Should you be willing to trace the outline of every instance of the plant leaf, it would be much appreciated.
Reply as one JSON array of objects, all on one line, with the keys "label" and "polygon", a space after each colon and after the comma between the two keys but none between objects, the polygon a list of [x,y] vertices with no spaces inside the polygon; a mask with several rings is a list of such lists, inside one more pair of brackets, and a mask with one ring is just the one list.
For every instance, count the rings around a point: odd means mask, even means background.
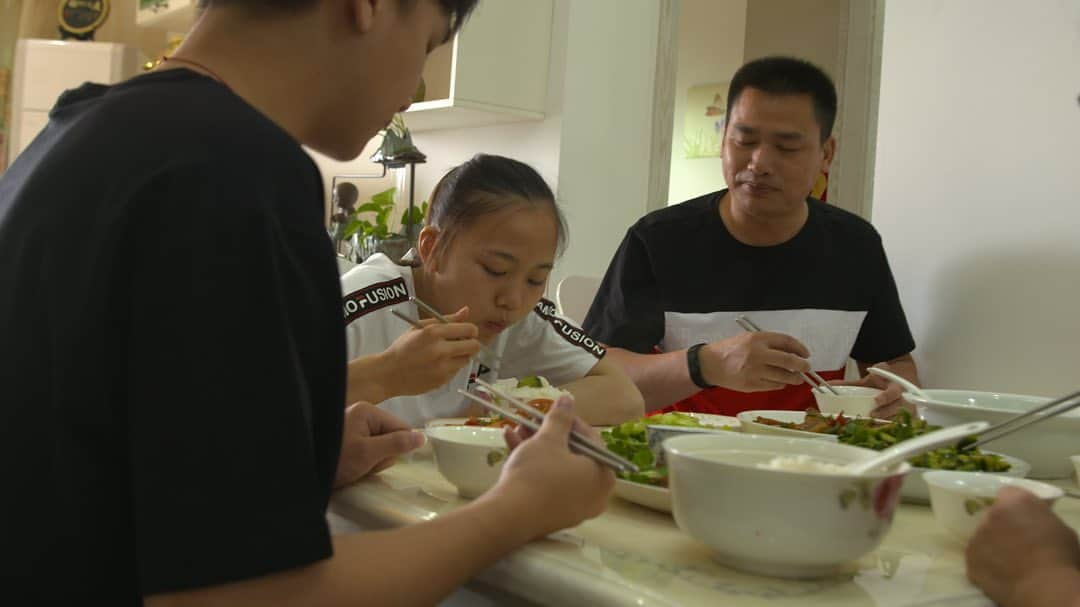
[{"label": "plant leaf", "polygon": [[383,207],[377,203],[372,202],[368,202],[361,205],[354,211],[354,215],[359,213],[370,212],[377,213],[381,211]]},{"label": "plant leaf", "polygon": [[388,205],[392,206],[394,203],[394,196],[396,191],[396,187],[392,187],[388,189],[378,193],[372,196],[371,202],[382,205]]},{"label": "plant leaf", "polygon": [[347,224],[342,232],[342,239],[346,239],[350,238],[360,230],[364,229],[368,226],[370,226],[370,222],[354,218]]}]

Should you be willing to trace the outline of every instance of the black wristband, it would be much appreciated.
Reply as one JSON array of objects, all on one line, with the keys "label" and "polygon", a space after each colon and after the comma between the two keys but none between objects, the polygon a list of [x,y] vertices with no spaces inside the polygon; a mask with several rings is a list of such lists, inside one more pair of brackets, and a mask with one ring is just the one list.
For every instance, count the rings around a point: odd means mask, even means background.
[{"label": "black wristband", "polygon": [[689,347],[686,352],[687,364],[690,378],[697,387],[704,389],[716,387],[708,383],[702,375],[699,356],[699,350],[706,344],[702,343],[698,343]]}]

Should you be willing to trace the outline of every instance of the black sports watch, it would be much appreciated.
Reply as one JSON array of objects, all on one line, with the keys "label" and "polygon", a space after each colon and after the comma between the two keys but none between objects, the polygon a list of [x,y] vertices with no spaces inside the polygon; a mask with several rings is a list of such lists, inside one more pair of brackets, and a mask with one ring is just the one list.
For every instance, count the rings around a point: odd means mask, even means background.
[{"label": "black sports watch", "polygon": [[702,374],[699,355],[699,351],[706,343],[699,343],[689,347],[686,352],[689,375],[694,384],[700,388],[704,389],[716,387],[706,381]]}]

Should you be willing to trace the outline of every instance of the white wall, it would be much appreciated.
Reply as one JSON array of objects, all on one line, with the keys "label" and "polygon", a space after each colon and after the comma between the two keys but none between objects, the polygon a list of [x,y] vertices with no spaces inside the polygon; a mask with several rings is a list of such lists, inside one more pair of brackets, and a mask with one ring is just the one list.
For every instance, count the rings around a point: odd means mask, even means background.
[{"label": "white wall", "polygon": [[[842,57],[848,19],[848,0],[751,0],[747,6],[744,56],[746,61],[773,55],[791,55],[807,60],[822,68],[834,81],[839,90],[843,85]],[[867,0],[853,0],[860,3]]]},{"label": "white wall", "polygon": [[571,227],[571,244],[552,278],[573,274],[602,277],[627,228],[649,209],[648,196],[655,70],[661,5],[654,0],[571,0],[570,8],[559,167],[559,196]]},{"label": "white wall", "polygon": [[1080,0],[905,0],[886,3],[874,198],[872,217],[883,236],[918,345],[916,352],[927,385],[1055,395],[1080,386],[1080,154],[1080,71]]},{"label": "white wall", "polygon": [[747,9],[747,0],[682,0],[678,37],[678,66],[675,89],[675,104],[668,204],[674,204],[725,187],[721,159],[717,157],[688,159],[683,157],[683,145],[687,89],[697,85],[727,82],[742,63]]}]

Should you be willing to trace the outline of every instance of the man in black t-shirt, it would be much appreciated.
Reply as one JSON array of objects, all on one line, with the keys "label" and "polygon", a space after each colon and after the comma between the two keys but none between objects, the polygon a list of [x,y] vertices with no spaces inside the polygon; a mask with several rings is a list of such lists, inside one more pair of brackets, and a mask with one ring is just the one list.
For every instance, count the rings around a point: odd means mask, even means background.
[{"label": "man in black t-shirt", "polygon": [[423,442],[403,421],[364,403],[345,406],[345,348],[339,280],[332,246],[324,227],[320,175],[301,143],[341,160],[351,159],[414,93],[426,54],[449,39],[476,0],[203,0],[207,10],[173,57],[161,69],[115,86],[85,85],[60,97],[46,127],[0,179],[0,478],[0,546],[6,603],[67,605],[430,604],[523,543],[601,512],[614,481],[610,472],[567,449],[573,406],[557,404],[538,435],[508,435],[515,448],[497,485],[480,499],[429,522],[389,532],[329,537],[324,515],[332,488],[383,468]]},{"label": "man in black t-shirt", "polygon": [[[869,223],[850,213],[808,197],[817,176],[828,169],[836,147],[831,131],[836,112],[836,91],[831,81],[820,69],[797,59],[777,57],[752,61],[738,70],[729,88],[723,146],[724,175],[729,188],[648,214],[630,228],[613,260],[584,323],[584,328],[609,347],[609,355],[626,369],[642,391],[649,409],[696,411],[731,415],[750,409],[805,409],[815,402],[800,373],[814,369],[828,380],[841,380],[848,357],[854,357],[863,375],[875,363],[917,383],[913,342],[879,235]],[[876,416],[892,416],[901,402],[899,387],[871,374],[854,383],[885,388],[877,398]],[[748,334],[734,320],[744,314],[767,332]]]}]

